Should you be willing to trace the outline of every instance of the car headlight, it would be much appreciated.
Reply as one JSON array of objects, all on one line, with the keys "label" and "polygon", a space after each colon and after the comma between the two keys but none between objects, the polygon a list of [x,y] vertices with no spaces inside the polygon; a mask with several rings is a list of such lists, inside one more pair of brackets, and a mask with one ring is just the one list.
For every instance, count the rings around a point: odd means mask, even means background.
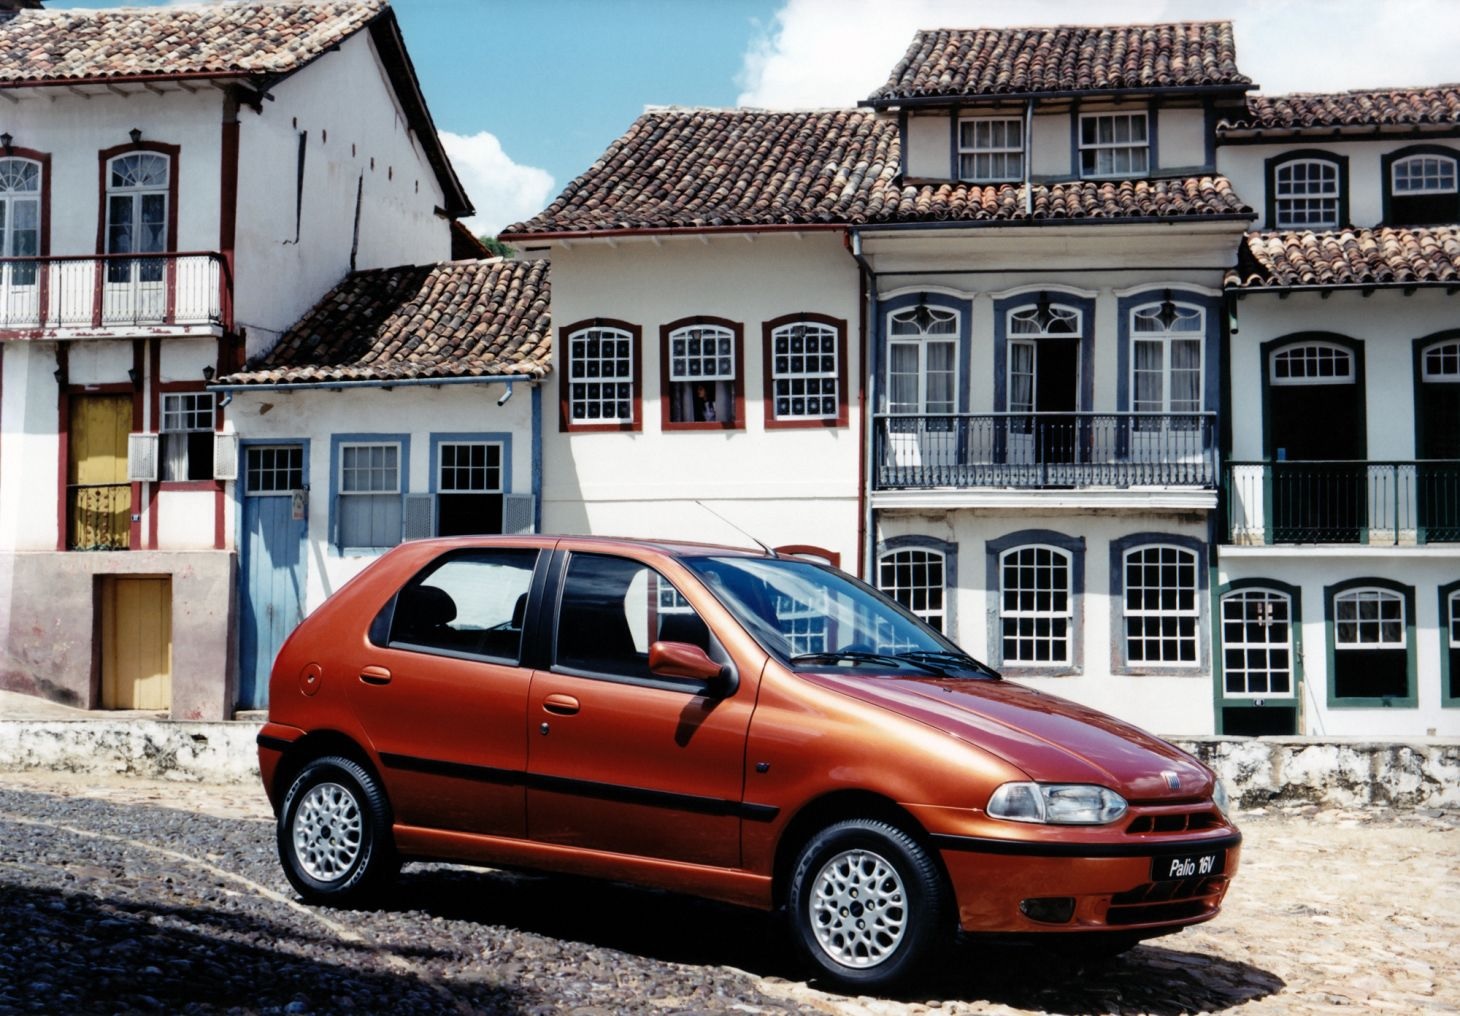
[{"label": "car headlight", "polygon": [[1214,776],[1212,795],[1212,800],[1224,817],[1229,817],[1231,804],[1230,799],[1223,782],[1219,776]]},{"label": "car headlight", "polygon": [[1075,825],[1099,825],[1116,821],[1126,813],[1128,803],[1117,793],[1102,786],[1079,784],[1049,784],[1028,782],[1002,784],[991,796],[986,810],[991,817],[1020,822]]}]

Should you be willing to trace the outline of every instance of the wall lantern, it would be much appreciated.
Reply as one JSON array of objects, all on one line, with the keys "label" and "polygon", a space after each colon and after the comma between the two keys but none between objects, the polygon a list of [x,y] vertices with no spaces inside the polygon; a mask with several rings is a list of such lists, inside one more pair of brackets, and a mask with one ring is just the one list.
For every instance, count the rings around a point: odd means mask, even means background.
[{"label": "wall lantern", "polygon": [[142,137],[142,130],[134,127],[128,132],[133,144],[140,144]]},{"label": "wall lantern", "polygon": [[8,154],[13,150],[13,140],[12,135],[8,132],[0,133],[0,147],[3,147],[4,151]]}]

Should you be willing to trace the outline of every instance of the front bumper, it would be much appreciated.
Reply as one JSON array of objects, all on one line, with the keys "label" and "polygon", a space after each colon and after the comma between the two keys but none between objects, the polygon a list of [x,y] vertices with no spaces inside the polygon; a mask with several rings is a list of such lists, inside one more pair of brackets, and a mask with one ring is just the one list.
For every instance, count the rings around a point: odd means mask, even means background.
[{"label": "front bumper", "polygon": [[[1010,934],[1115,931],[1146,937],[1214,918],[1239,865],[1242,835],[1232,828],[1220,835],[1204,837],[1163,837],[1159,842],[1075,843],[1034,842],[965,836],[934,835],[934,844],[939,850],[956,894],[960,927],[966,932]],[[1206,852],[1222,850],[1223,863],[1219,874],[1196,874],[1188,878],[1154,880],[1152,876],[1152,859],[1176,854]],[[1028,901],[1071,900],[1069,919],[1035,920],[1020,907]]]}]

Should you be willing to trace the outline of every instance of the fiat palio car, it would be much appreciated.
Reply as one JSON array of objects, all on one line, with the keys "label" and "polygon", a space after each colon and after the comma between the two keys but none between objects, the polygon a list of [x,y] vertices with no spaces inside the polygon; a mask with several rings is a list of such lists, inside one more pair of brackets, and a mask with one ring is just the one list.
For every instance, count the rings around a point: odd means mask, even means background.
[{"label": "fiat palio car", "polygon": [[799,559],[713,546],[543,536],[411,541],[383,556],[306,619],[280,650],[271,675],[269,719],[258,739],[262,778],[276,813],[283,871],[309,901],[354,903],[380,887],[405,860],[428,859],[616,879],[785,913],[811,970],[860,991],[901,981],[958,932],[1039,939],[1110,951],[1214,917],[1238,865],[1241,838],[1214,773],[1177,748],[1105,714],[1005,681],[885,596],[839,571]]}]

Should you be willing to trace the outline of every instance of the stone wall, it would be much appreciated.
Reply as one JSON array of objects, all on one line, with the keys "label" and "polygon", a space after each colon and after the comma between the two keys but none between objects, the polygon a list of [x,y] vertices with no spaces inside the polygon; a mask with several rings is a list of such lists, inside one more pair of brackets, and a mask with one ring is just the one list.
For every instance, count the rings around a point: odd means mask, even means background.
[{"label": "stone wall", "polygon": [[[1210,737],[1175,740],[1221,774],[1234,801],[1243,809],[1294,803],[1346,808],[1460,810],[1460,741],[1434,739],[1405,743],[1289,738],[1250,739]],[[260,725],[252,722],[202,723],[131,719],[125,720],[0,721],[0,770],[45,769],[211,783],[246,783],[258,780],[255,738]]]}]

